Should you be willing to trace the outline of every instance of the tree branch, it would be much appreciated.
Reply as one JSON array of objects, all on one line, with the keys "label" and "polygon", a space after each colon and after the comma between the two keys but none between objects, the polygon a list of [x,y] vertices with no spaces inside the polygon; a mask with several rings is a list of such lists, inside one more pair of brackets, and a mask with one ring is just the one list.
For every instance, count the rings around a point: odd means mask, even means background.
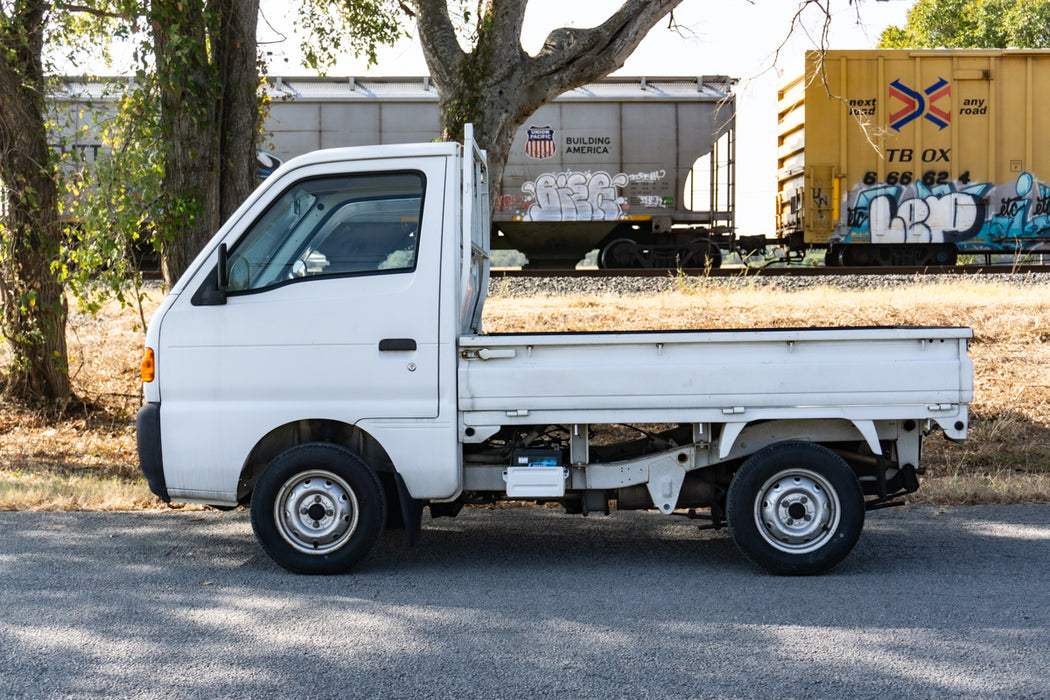
[{"label": "tree branch", "polygon": [[485,13],[490,14],[494,25],[500,28],[500,33],[508,38],[513,37],[515,46],[520,46],[520,40],[525,12],[529,0],[487,0],[485,4]]},{"label": "tree branch", "polygon": [[415,11],[417,25],[424,54],[428,65],[438,86],[449,85],[458,71],[466,55],[459,43],[447,9],[446,0],[405,0],[407,4]]},{"label": "tree branch", "polygon": [[81,13],[88,14],[101,19],[131,19],[128,14],[104,10],[97,8],[84,5],[64,3],[54,3],[50,6],[56,10],[61,10],[73,13]]},{"label": "tree branch", "polygon": [[551,32],[539,53],[530,59],[526,68],[528,84],[535,86],[544,99],[598,79],[619,68],[656,23],[674,9],[683,0],[626,0],[619,10],[601,25],[590,29],[560,28]]},{"label": "tree branch", "polygon": [[486,71],[494,84],[505,86],[517,84],[516,80],[529,57],[521,46],[521,35],[525,11],[529,0],[483,0],[479,5],[478,25],[473,56],[486,66]]}]

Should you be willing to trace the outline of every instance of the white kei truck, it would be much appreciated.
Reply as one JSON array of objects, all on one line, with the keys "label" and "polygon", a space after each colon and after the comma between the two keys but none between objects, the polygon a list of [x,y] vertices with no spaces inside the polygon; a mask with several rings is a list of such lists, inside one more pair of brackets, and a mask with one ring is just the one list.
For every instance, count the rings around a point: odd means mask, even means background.
[{"label": "white kei truck", "polygon": [[894,504],[917,488],[923,436],[937,427],[951,440],[965,439],[973,387],[968,328],[907,327],[485,334],[480,325],[488,281],[489,208],[485,157],[467,130],[464,142],[325,149],[290,160],[263,183],[218,232],[168,294],[149,326],[143,368],[145,402],[137,417],[140,465],[152,491],[162,499],[230,507],[248,503],[255,536],[274,561],[295,573],[343,573],[366,557],[386,527],[404,527],[410,544],[419,540],[424,507],[435,517],[456,515],[463,506],[502,500],[560,502],[570,514],[646,509],[700,519],[705,527],[725,527],[746,558],[776,574],[814,574],[834,567],[855,547],[867,511]]}]

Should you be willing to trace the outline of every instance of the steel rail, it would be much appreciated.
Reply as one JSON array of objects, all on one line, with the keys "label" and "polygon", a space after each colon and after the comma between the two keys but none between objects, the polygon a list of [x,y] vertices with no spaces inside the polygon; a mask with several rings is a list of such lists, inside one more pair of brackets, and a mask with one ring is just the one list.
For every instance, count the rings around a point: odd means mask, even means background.
[{"label": "steel rail", "polygon": [[775,267],[741,267],[710,269],[699,268],[678,270],[658,269],[531,269],[494,268],[490,272],[490,277],[583,277],[651,277],[681,276],[691,277],[818,276],[957,275],[1008,274],[1050,274],[1050,265],[956,265],[951,266],[844,267],[779,266]]}]

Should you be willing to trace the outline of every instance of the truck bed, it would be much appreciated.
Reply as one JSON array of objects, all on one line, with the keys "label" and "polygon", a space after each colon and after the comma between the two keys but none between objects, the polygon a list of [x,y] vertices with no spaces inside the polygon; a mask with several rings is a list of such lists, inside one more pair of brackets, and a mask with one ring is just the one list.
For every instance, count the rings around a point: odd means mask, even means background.
[{"label": "truck bed", "polygon": [[465,426],[626,422],[746,422],[770,418],[937,419],[951,437],[965,434],[965,422],[947,420],[959,416],[965,421],[965,404],[973,398],[972,365],[965,351],[973,332],[966,328],[883,327],[875,328],[675,331],[618,333],[508,334],[467,336],[460,338],[459,405]]}]

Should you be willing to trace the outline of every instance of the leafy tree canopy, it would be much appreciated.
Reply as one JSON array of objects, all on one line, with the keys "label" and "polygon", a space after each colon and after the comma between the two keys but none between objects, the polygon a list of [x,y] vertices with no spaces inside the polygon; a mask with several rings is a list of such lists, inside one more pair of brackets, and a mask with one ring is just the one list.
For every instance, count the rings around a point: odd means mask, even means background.
[{"label": "leafy tree canopy", "polygon": [[879,48],[1050,48],[1050,0],[918,0],[909,12],[904,26],[890,26],[880,36]]},{"label": "leafy tree canopy", "polygon": [[401,2],[393,0],[302,0],[295,24],[303,39],[300,46],[305,66],[323,74],[342,55],[366,56],[370,65],[377,63],[377,48],[381,45],[394,43],[407,35],[405,27],[406,16]]}]

